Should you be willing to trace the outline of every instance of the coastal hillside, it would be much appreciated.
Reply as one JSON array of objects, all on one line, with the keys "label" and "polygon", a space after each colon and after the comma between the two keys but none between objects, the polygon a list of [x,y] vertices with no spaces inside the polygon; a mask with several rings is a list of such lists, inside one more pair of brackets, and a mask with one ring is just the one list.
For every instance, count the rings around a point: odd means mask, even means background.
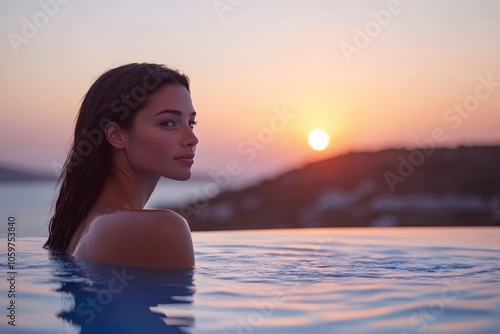
[{"label": "coastal hillside", "polygon": [[376,226],[463,226],[500,225],[500,146],[466,147],[418,150],[391,149],[377,152],[351,153],[306,165],[302,168],[288,172],[254,186],[236,191],[223,191],[216,197],[202,200],[175,209],[187,219],[193,231],[210,230],[278,228]]},{"label": "coastal hillside", "polygon": [[25,182],[48,180],[56,180],[56,177],[52,175],[35,172],[27,171],[15,168],[4,166],[0,166],[0,182],[22,182],[27,181]]}]

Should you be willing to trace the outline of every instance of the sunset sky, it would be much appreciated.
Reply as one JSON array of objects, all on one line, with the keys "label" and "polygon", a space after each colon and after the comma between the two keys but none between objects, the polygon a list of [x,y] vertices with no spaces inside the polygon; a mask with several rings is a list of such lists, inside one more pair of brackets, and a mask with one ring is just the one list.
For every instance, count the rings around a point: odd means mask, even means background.
[{"label": "sunset sky", "polygon": [[[352,151],[375,150],[392,147],[415,147],[417,142],[430,141],[436,128],[443,131],[438,146],[453,146],[459,144],[500,144],[500,0],[332,1],[281,0],[97,1],[68,0],[12,1],[2,0],[0,14],[0,68],[0,163],[47,171],[64,160],[81,99],[95,79],[107,69],[130,62],[156,62],[179,69],[191,77],[192,97],[200,121],[195,131],[200,139],[194,171],[200,173],[224,169],[229,161],[236,160],[243,169],[241,177],[253,178],[274,175],[305,163]],[[331,136],[331,146],[323,152],[313,151],[307,144],[307,135],[315,128],[325,129]]]}]

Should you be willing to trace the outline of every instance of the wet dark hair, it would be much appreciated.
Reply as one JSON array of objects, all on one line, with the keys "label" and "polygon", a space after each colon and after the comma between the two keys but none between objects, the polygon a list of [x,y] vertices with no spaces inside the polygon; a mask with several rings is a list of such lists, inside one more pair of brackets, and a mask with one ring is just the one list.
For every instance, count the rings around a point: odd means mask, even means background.
[{"label": "wet dark hair", "polygon": [[158,64],[142,63],[131,63],[110,70],[101,75],[93,84],[83,99],[76,122],[73,142],[58,180],[60,187],[59,195],[56,202],[54,212],[49,224],[49,237],[44,247],[59,252],[65,252],[75,231],[87,215],[97,199],[104,183],[113,170],[112,147],[105,138],[104,129],[109,122],[115,122],[125,129],[132,129],[137,112],[143,108],[152,94],[162,86],[175,84],[184,86],[189,91],[189,78],[177,71]]}]

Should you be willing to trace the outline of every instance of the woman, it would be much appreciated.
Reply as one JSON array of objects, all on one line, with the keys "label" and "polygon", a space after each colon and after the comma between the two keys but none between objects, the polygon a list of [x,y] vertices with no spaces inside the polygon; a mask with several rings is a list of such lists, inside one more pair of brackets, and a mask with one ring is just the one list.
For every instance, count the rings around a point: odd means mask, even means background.
[{"label": "woman", "polygon": [[196,114],[191,100],[188,77],[163,65],[133,63],[109,70],[97,79],[84,97],[75,126],[74,141],[60,177],[61,186],[54,213],[50,221],[49,234],[45,247],[55,251],[65,252],[77,258],[99,262],[170,267],[194,267],[193,247],[189,228],[186,221],[177,213],[167,210],[143,210],[144,206],[161,176],[177,180],[186,180],[190,178],[197,138],[193,132]]}]

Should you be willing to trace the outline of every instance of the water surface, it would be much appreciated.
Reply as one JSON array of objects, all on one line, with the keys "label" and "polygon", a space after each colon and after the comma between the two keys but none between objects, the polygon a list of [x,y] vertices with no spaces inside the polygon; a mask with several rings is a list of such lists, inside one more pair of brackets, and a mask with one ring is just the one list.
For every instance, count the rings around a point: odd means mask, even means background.
[{"label": "water surface", "polygon": [[[301,333],[496,333],[500,327],[500,249],[498,228],[328,228],[316,229],[218,232],[193,232],[197,264],[194,270],[172,272],[163,270],[97,264],[52,256],[41,248],[45,238],[22,238],[17,242],[16,261],[16,328],[7,324],[6,312],[8,283],[6,279],[0,280],[2,314],[0,333]],[[1,239],[2,276],[6,277],[6,239]]]}]

